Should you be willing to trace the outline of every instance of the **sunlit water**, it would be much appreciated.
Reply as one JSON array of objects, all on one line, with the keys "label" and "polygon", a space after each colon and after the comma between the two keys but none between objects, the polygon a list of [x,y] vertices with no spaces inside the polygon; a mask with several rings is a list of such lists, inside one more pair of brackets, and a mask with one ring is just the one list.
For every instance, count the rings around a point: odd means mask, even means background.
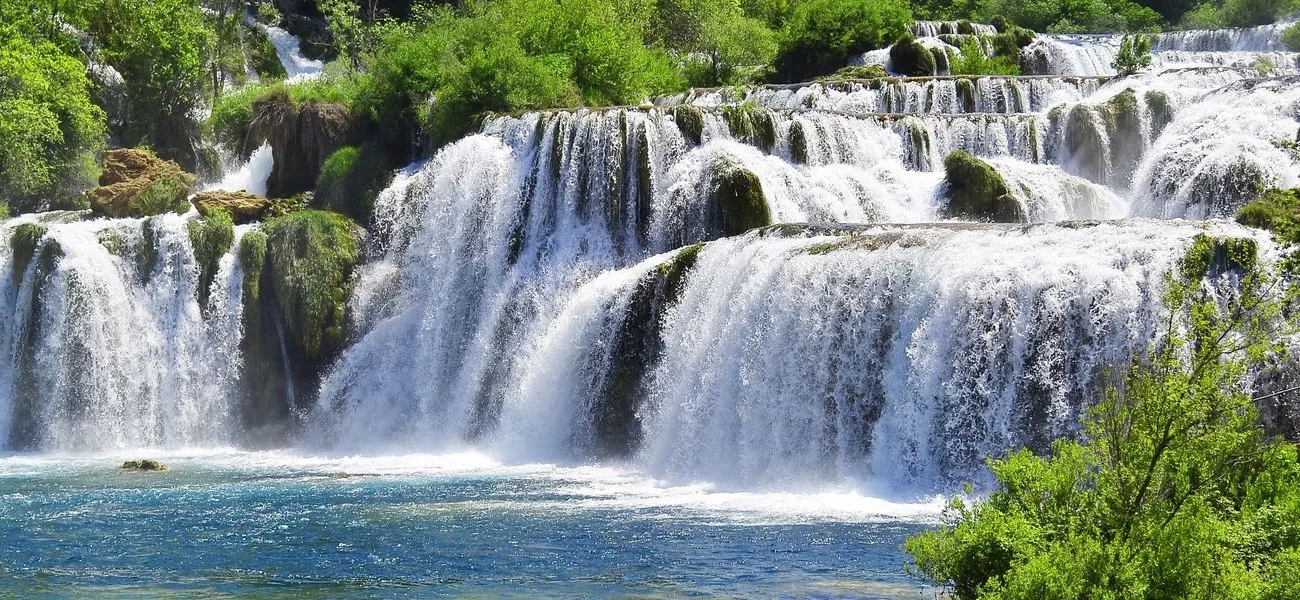
[{"label": "sunlit water", "polygon": [[81,595],[88,597],[525,597],[680,597],[684,596],[874,598],[918,598],[932,595],[903,573],[902,541],[936,519],[939,502],[893,503],[839,489],[817,493],[728,493],[705,486],[668,487],[613,467],[504,466],[479,454],[328,459],[282,454],[201,451],[158,455],[171,469],[160,473],[120,471],[116,465],[135,454],[88,457],[0,457],[0,596]]}]

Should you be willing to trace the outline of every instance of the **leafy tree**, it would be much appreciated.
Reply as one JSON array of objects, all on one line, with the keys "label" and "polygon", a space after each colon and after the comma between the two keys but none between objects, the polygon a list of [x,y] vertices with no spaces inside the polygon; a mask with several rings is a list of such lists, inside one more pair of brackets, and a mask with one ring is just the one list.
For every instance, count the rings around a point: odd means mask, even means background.
[{"label": "leafy tree", "polygon": [[831,73],[844,66],[850,57],[856,54],[883,47],[906,32],[912,18],[909,4],[899,0],[802,0],[795,5],[779,36],[779,51],[773,63],[774,71],[773,79],[779,82],[806,80]]},{"label": "leafy tree", "polygon": [[94,153],[104,144],[105,114],[91,103],[85,65],[50,41],[28,39],[13,27],[0,26],[0,85],[0,200],[7,200],[12,210],[19,213],[58,207],[75,207],[85,201],[79,197],[80,188],[90,184],[95,175]]},{"label": "leafy tree", "polygon": [[748,16],[738,0],[662,0],[658,5],[651,27],[665,46],[687,57],[687,78],[692,85],[702,87],[738,84],[762,74],[765,67],[777,50],[775,35],[762,20]]},{"label": "leafy tree", "polygon": [[978,0],[975,16],[983,20],[988,20],[1000,15],[1012,22],[1035,31],[1048,31],[1061,33],[1141,31],[1145,32],[1158,31],[1165,20],[1149,7],[1127,0]]},{"label": "leafy tree", "polygon": [[1020,66],[1017,54],[999,54],[992,56],[987,55],[981,47],[978,41],[972,39],[964,42],[960,47],[961,53],[950,65],[951,75],[1020,75]]},{"label": "leafy tree", "polygon": [[1112,65],[1120,76],[1131,76],[1150,66],[1152,61],[1151,50],[1151,40],[1146,36],[1139,35],[1133,36],[1126,35],[1121,40],[1120,48]]},{"label": "leafy tree", "polygon": [[192,116],[202,101],[205,75],[202,49],[210,46],[210,32],[204,25],[203,14],[192,0],[95,0],[87,4],[89,31],[101,47],[101,56],[124,76],[129,92],[129,102],[121,125],[113,132],[120,143],[127,146],[147,144],[164,157],[189,165],[194,163],[192,144],[199,131]]},{"label": "leafy tree", "polygon": [[[1134,365],[1085,419],[1083,441],[1059,440],[1048,457],[1038,457],[1026,450],[990,463],[998,485],[986,501],[970,504],[956,499],[947,513],[948,525],[909,540],[906,548],[916,561],[911,569],[950,590],[957,599],[1104,598],[1295,598],[1300,590],[1295,568],[1300,564],[1300,466],[1295,445],[1266,436],[1258,424],[1252,399],[1239,387],[1245,376],[1279,354],[1281,337],[1294,329],[1281,310],[1295,295],[1257,262],[1253,240],[1215,242],[1201,235],[1167,284],[1168,334]],[[1239,295],[1218,299],[1200,284],[1212,269],[1241,283]]]}]

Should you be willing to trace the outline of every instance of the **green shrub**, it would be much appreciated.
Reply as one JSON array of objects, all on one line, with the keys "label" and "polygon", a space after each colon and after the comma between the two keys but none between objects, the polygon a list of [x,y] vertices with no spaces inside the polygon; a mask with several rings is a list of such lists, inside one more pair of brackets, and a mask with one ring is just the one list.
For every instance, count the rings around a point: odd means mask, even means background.
[{"label": "green shrub", "polygon": [[1240,224],[1271,231],[1281,240],[1288,243],[1300,243],[1300,189],[1283,190],[1273,189],[1267,191],[1258,199],[1244,206],[1237,212],[1236,219]]},{"label": "green shrub", "polygon": [[842,68],[831,74],[817,78],[818,81],[843,81],[860,80],[882,78],[890,76],[881,65],[867,65],[865,66],[850,66]]},{"label": "green shrub", "polygon": [[386,167],[386,161],[378,149],[372,144],[367,144],[359,149],[351,146],[345,147],[332,154],[325,162],[316,183],[315,200],[319,207],[344,214],[361,223],[369,222],[375,200],[391,180],[391,173]]},{"label": "green shrub", "polygon": [[905,76],[930,76],[938,73],[938,67],[933,53],[909,34],[902,34],[891,47],[889,54],[892,72]]},{"label": "green shrub", "polygon": [[1020,68],[1018,54],[989,56],[985,54],[977,41],[971,40],[961,45],[961,53],[950,65],[950,71],[952,75],[1005,75],[1012,76],[1020,74]]},{"label": "green shrub", "polygon": [[1126,35],[1122,38],[1120,47],[1112,65],[1120,76],[1128,76],[1133,75],[1150,66],[1152,61],[1151,48],[1151,38],[1142,35],[1130,36]]},{"label": "green shrub", "polygon": [[265,79],[283,79],[287,74],[271,41],[261,30],[251,27],[245,27],[245,54],[249,64],[259,76]]},{"label": "green shrub", "polygon": [[1300,21],[1285,28],[1281,35],[1281,41],[1290,50],[1300,52]]},{"label": "green shrub", "polygon": [[977,0],[975,12],[980,18],[987,19],[1003,16],[1006,21],[1036,31],[1047,31],[1055,33],[1110,32],[1140,31],[1147,32],[1159,31],[1164,22],[1164,18],[1146,5],[1128,0]]},{"label": "green shrub", "polygon": [[217,142],[234,151],[246,153],[256,149],[246,147],[251,131],[254,104],[279,96],[286,96],[295,104],[317,101],[351,106],[355,104],[359,85],[356,79],[347,77],[323,78],[292,83],[277,81],[247,87],[222,96],[213,107],[205,125],[209,133]]},{"label": "green shrub", "polygon": [[[914,559],[913,571],[946,588],[956,599],[1217,598],[1295,597],[1300,590],[1294,569],[1300,544],[1300,466],[1295,445],[1266,436],[1257,421],[1251,397],[1241,389],[1242,377],[1273,355],[1282,308],[1288,292],[1257,264],[1252,240],[1214,240],[1200,235],[1170,279],[1163,303],[1176,325],[1124,375],[1122,384],[1110,389],[1085,419],[1082,441],[1059,440],[1046,458],[1024,450],[990,463],[998,486],[983,503],[952,502],[945,527],[910,539],[905,547]],[[1222,307],[1202,292],[1201,280],[1220,255],[1243,272],[1240,295]]]},{"label": "green shrub", "polygon": [[844,66],[853,55],[884,47],[904,33],[912,21],[912,14],[908,3],[897,0],[806,0],[796,4],[788,20],[779,35],[779,51],[773,62],[773,79],[778,82],[790,82],[807,80],[834,72]]}]

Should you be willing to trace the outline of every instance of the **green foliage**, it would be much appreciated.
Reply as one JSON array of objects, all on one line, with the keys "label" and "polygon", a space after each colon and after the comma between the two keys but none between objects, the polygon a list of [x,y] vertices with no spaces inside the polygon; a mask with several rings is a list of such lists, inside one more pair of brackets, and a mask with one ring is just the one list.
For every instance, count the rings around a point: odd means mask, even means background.
[{"label": "green foliage", "polygon": [[712,87],[750,82],[760,78],[765,74],[766,66],[777,51],[776,36],[763,19],[749,16],[739,2],[732,0],[662,0],[656,4],[651,26],[655,36],[661,43],[686,57],[684,68],[689,84],[698,87]]},{"label": "green foliage", "polygon": [[253,150],[245,147],[251,132],[253,116],[253,107],[256,103],[280,96],[287,96],[292,103],[323,102],[336,103],[351,107],[356,101],[357,82],[349,77],[315,79],[292,83],[280,81],[246,87],[224,96],[215,103],[205,125],[208,132],[216,141],[233,150]]},{"label": "green foliage", "polygon": [[146,142],[162,156],[179,159],[192,152],[191,141],[197,134],[190,116],[199,105],[203,96],[203,48],[211,44],[209,31],[204,25],[203,14],[192,0],[94,0],[86,3],[90,10],[88,30],[101,47],[100,55],[123,75],[129,91],[129,101],[121,123],[113,132],[123,146],[135,146]]},{"label": "green foliage", "polygon": [[1127,0],[976,0],[975,16],[981,19],[990,19],[1002,15],[1006,21],[1037,31],[1048,31],[1056,33],[1159,31],[1164,21],[1160,14],[1144,5]]},{"label": "green foliage", "polygon": [[262,31],[251,27],[245,27],[245,55],[249,64],[260,77],[266,79],[283,79],[287,74],[271,41]]},{"label": "green foliage", "polygon": [[[1186,29],[1201,28],[1246,27],[1268,24],[1299,9],[1300,1],[1294,0],[1215,0],[1199,4],[1181,17],[1180,26]],[[1286,39],[1284,31],[1284,44]]]},{"label": "green foliage", "polygon": [[[1246,373],[1280,352],[1279,338],[1294,328],[1281,317],[1293,294],[1257,262],[1253,239],[1217,240],[1199,235],[1169,283],[1164,299],[1168,333],[1129,369],[1085,419],[1083,441],[1059,440],[1046,458],[1024,451],[990,462],[997,486],[985,501],[971,504],[957,498],[946,513],[948,525],[909,540],[905,548],[914,558],[913,571],[948,589],[955,598],[1157,599],[1292,598],[1300,591],[1294,569],[1300,547],[1300,466],[1295,445],[1265,436],[1257,421],[1251,398],[1240,387]],[[1240,276],[1240,294],[1221,305],[1200,282],[1214,268],[1235,270]]]},{"label": "green foliage", "polygon": [[803,0],[795,5],[779,36],[779,51],[773,62],[773,80],[780,82],[800,81],[831,73],[844,66],[852,55],[884,47],[904,33],[913,20],[909,3],[898,0]]},{"label": "green foliage", "polygon": [[0,25],[0,102],[0,189],[14,212],[23,213],[65,205],[78,198],[81,189],[90,185],[96,175],[94,153],[104,144],[105,114],[90,101],[89,85],[84,65],[51,42],[26,38],[14,27]]},{"label": "green foliage", "polygon": [[1152,61],[1151,46],[1151,39],[1145,35],[1126,36],[1122,38],[1119,50],[1112,64],[1120,76],[1131,76],[1149,67]]},{"label": "green foliage", "polygon": [[192,220],[187,223],[187,227],[192,249],[199,272],[199,304],[207,308],[211,285],[216,277],[221,259],[231,247],[234,241],[233,219],[229,212],[221,208],[214,208],[209,212],[208,216],[200,220]]},{"label": "green foliage", "polygon": [[391,172],[386,169],[383,157],[375,146],[368,144],[359,149],[351,146],[342,148],[330,156],[323,165],[316,184],[315,201],[323,208],[344,214],[360,222],[369,222],[375,199],[391,180]]},{"label": "green foliage", "polygon": [[264,226],[270,279],[281,312],[296,344],[311,363],[325,358],[342,347],[347,298],[350,292],[352,271],[360,256],[361,234],[359,228],[344,216],[324,211],[303,210],[270,221]]},{"label": "green foliage", "polygon": [[130,201],[130,213],[134,216],[145,216],[163,214],[168,212],[183,213],[188,212],[190,205],[187,199],[192,187],[182,180],[171,177],[162,177],[151,181],[137,193],[134,199]]},{"label": "green foliage", "polygon": [[831,74],[817,78],[818,81],[846,81],[872,79],[888,77],[888,74],[882,66],[878,65],[868,65],[864,66],[850,66],[842,68]]},{"label": "green foliage", "polygon": [[1020,74],[1020,68],[1018,54],[987,56],[983,51],[978,42],[972,39],[962,44],[960,56],[951,62],[950,69],[952,75],[1003,75],[1014,76]]},{"label": "green foliage", "polygon": [[1273,189],[1267,191],[1258,199],[1244,206],[1237,212],[1236,219],[1239,223],[1252,227],[1269,230],[1281,241],[1294,244],[1300,242],[1300,189],[1283,190]]},{"label": "green foliage", "polygon": [[247,232],[241,237],[238,252],[238,258],[244,273],[242,284],[242,301],[245,308],[244,313],[246,319],[251,317],[260,300],[260,288],[267,251],[267,236],[263,231],[255,229]]},{"label": "green foliage", "polygon": [[1297,22],[1284,29],[1281,35],[1281,41],[1287,48],[1293,51],[1300,51],[1300,22]]}]

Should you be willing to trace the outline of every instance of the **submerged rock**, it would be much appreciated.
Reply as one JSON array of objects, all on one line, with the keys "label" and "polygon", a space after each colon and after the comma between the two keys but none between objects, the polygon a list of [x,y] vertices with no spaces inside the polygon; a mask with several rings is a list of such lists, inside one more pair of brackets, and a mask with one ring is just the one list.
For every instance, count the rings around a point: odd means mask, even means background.
[{"label": "submerged rock", "polygon": [[146,150],[136,149],[118,149],[105,152],[103,158],[103,171],[99,181],[100,186],[85,192],[95,214],[112,218],[151,216],[168,212],[184,213],[188,211],[189,205],[187,199],[197,180],[194,175],[186,172],[175,162],[161,159]]},{"label": "submerged rock", "polygon": [[948,204],[945,210],[945,217],[988,222],[1014,223],[1024,221],[1024,213],[1003,177],[990,164],[963,151],[955,151],[945,158],[944,164],[947,181],[946,188]]},{"label": "submerged rock", "polygon": [[201,216],[208,217],[216,210],[222,210],[228,213],[236,224],[243,224],[261,220],[273,202],[265,197],[243,191],[232,191],[217,190],[201,192],[195,195],[192,202]]},{"label": "submerged rock", "polygon": [[139,460],[129,460],[124,462],[120,467],[121,470],[148,471],[154,472],[159,471],[164,471],[168,470],[167,466],[156,460],[152,459],[141,459]]}]

